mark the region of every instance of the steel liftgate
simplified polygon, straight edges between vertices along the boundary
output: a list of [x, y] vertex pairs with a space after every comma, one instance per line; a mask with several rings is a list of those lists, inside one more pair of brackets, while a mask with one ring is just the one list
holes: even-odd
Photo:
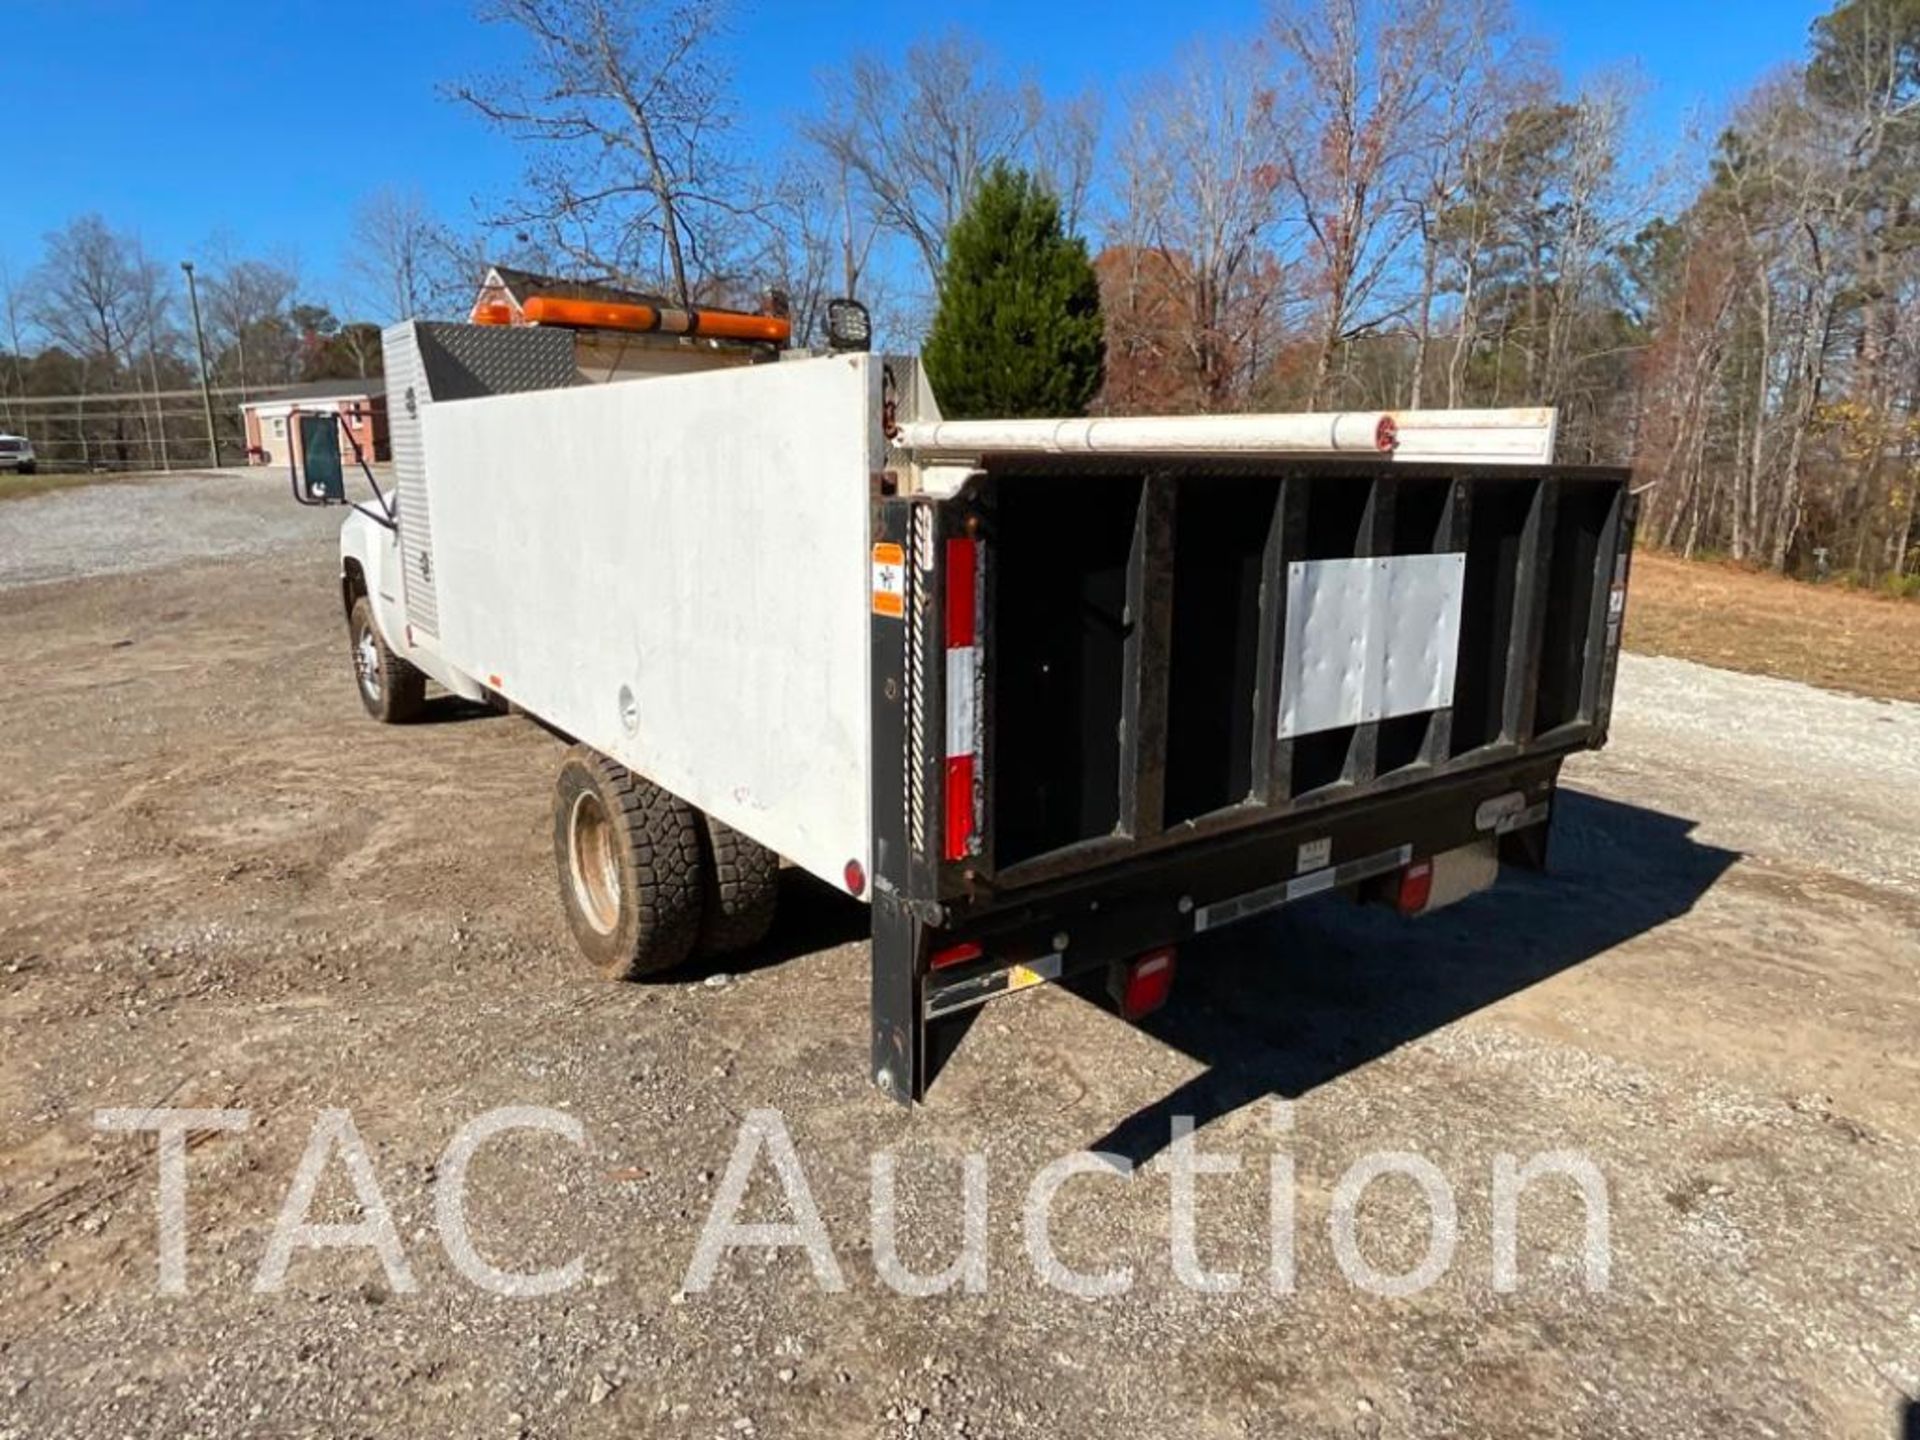
[[1526, 466], [1017, 455], [981, 458], [976, 476], [949, 498], [914, 495], [876, 503], [873, 598], [873, 1058], [876, 1083], [901, 1100], [917, 1099], [979, 1001], [1040, 981], [1069, 977], [1326, 889], [1350, 886], [1480, 838], [1498, 837], [1503, 859], [1543, 865], [1553, 786], [1565, 755], [1606, 742], [1635, 511], [1625, 472]]

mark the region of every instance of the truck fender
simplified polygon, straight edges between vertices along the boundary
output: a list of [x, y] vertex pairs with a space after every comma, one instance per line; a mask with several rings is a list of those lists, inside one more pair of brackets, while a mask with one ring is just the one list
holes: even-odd
[[397, 535], [366, 516], [355, 511], [347, 516], [340, 533], [340, 576], [343, 610], [350, 614], [354, 601], [364, 593], [372, 602], [375, 622], [389, 648], [405, 656], [413, 647], [408, 638], [402, 583], [402, 574]]

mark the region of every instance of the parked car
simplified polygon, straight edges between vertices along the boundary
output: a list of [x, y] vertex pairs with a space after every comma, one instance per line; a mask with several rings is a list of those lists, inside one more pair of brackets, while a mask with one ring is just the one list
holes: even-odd
[[0, 433], [0, 470], [11, 469], [22, 475], [33, 475], [36, 470], [36, 455], [31, 441], [22, 436]]

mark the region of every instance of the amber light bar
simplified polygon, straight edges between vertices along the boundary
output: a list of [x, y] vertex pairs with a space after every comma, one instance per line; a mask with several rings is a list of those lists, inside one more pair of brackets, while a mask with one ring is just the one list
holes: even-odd
[[700, 336], [785, 345], [791, 338], [790, 319], [731, 311], [690, 307], [683, 309], [659, 307], [645, 304], [590, 301], [550, 296], [534, 296], [523, 305], [523, 315], [531, 323], [569, 328], [590, 328]]

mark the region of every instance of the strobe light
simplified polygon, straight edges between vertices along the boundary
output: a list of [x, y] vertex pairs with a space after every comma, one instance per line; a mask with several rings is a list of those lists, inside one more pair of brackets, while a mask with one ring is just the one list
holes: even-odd
[[829, 348], [836, 352], [865, 352], [871, 348], [872, 332], [869, 312], [863, 304], [851, 298], [837, 298], [829, 301], [827, 307], [827, 327]]

